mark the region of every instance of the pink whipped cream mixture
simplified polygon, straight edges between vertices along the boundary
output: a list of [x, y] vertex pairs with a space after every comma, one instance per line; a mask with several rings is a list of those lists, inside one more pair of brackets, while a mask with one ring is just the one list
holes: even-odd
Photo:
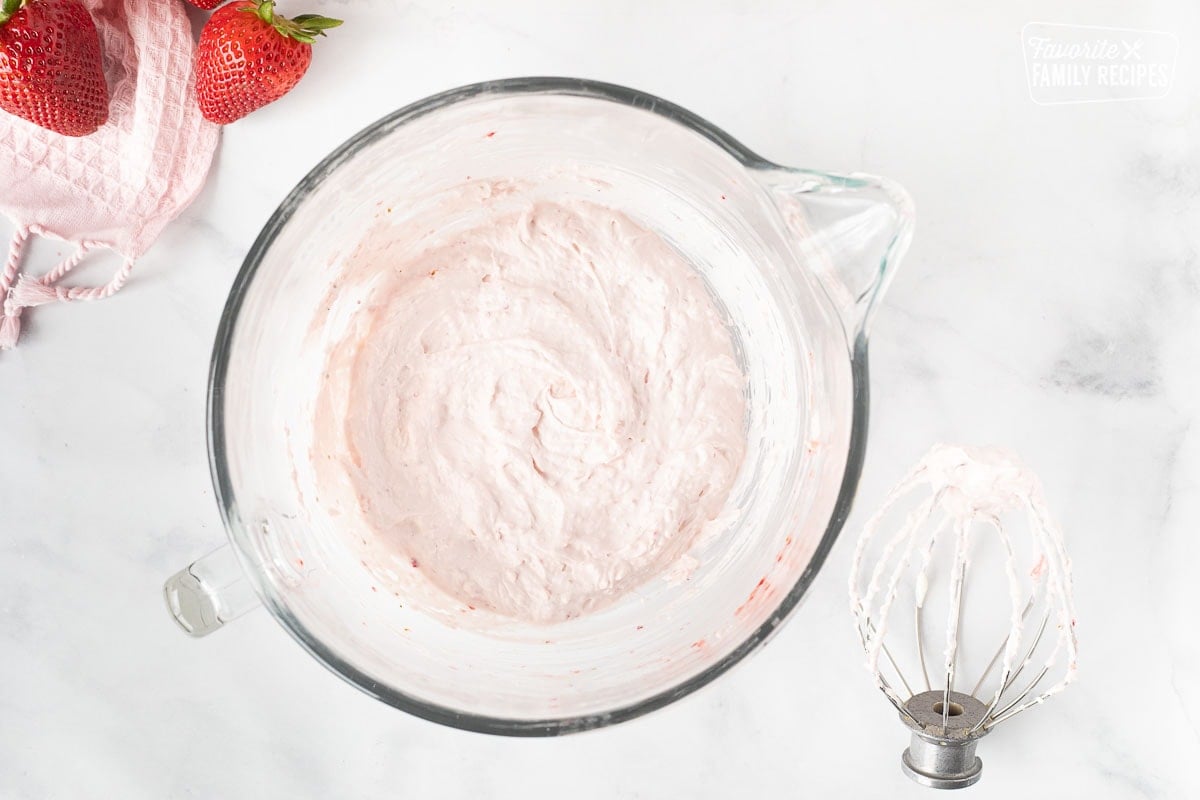
[[714, 530], [741, 465], [746, 445], [744, 377], [733, 357], [730, 334], [700, 277], [671, 246], [617, 211], [586, 201], [530, 201], [483, 216], [468, 229], [398, 238], [381, 247], [360, 247], [338, 280], [371, 282], [348, 333], [331, 348], [315, 428], [313, 458], [327, 464], [317, 474], [348, 487], [357, 505], [355, 539], [394, 567], [413, 568], [451, 601], [526, 622], [553, 623], [601, 609], [646, 582], [679, 570], [695, 541]]

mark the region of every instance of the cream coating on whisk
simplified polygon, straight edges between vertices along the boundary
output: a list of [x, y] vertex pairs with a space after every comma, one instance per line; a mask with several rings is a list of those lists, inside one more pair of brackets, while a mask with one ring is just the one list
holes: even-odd
[[[849, 584], [851, 606], [870, 669], [884, 693], [902, 715], [909, 714], [906, 704], [914, 699], [911, 687], [921, 683], [906, 680], [887, 644], [892, 621], [915, 622], [914, 643], [926, 686], [938, 689], [949, 704], [960, 664], [960, 634], [963, 627], [964, 590], [971, 577], [986, 570], [1000, 576], [1009, 596], [989, 598], [996, 607], [1007, 607], [1008, 629], [978, 680], [964, 685], [983, 709], [969, 734], [979, 734], [1064, 690], [1074, 679], [1077, 669], [1077, 645], [1069, 559], [1061, 530], [1048, 511], [1039, 480], [1013, 454], [1003, 449], [936, 445], [889, 495], [880, 510], [865, 524], [854, 555]], [[947, 612], [943, 637], [937, 637], [938, 624], [922, 624], [933, 578], [939, 576]], [[882, 531], [880, 526], [895, 506], [923, 497], [894, 530]], [[998, 557], [976, 561], [974, 557], [984, 540], [996, 542]], [[932, 642], [933, 673], [926, 663], [925, 640]], [[916, 616], [896, 611], [912, 597]], [[1027, 670], [1034, 677], [1024, 683], [1016, 680]], [[906, 702], [896, 687], [901, 684], [910, 695]]]
[[663, 240], [616, 211], [587, 202], [530, 201], [521, 208], [500, 211], [464, 232], [360, 250], [341, 281], [374, 280], [353, 332], [332, 349], [314, 434], [314, 459], [335, 464], [352, 486], [368, 533], [363, 542], [412, 567], [457, 602], [523, 620], [552, 623], [594, 611], [672, 567], [722, 511], [746, 450], [744, 378], [734, 359], [729, 333], [697, 273]]

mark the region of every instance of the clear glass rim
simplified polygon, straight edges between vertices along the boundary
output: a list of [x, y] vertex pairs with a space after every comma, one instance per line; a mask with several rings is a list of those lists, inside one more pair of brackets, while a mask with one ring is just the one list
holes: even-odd
[[846, 464], [832, 516], [804, 571], [770, 616], [723, 659], [669, 689], [612, 710], [580, 716], [517, 719], [475, 714], [429, 702], [383, 685], [330, 650], [286, 609], [273, 588], [249, 562], [239, 540], [241, 533], [224, 440], [225, 421], [224, 394], [232, 341], [244, 300], [266, 252], [304, 199], [345, 161], [405, 123], [445, 107], [483, 95], [559, 94], [608, 101], [656, 113], [710, 140], [750, 169], [780, 169], [701, 117], [656, 96], [617, 85], [581, 79], [556, 77], [524, 77], [476, 83], [445, 91], [402, 108], [374, 122], [336, 148], [298, 183], [268, 220], [249, 251], [232, 286], [220, 318], [211, 361], [207, 398], [209, 463], [216, 497], [229, 538], [246, 574], [270, 613], [308, 653], [338, 676], [370, 696], [420, 718], [459, 729], [508, 736], [551, 736], [603, 727], [627, 721], [666, 706], [703, 687], [764, 645], [798, 606], [825, 561], [848, 516], [861, 473], [865, 451], [869, 403], [866, 334], [859, 330], [850, 352], [853, 393], [851, 430]]

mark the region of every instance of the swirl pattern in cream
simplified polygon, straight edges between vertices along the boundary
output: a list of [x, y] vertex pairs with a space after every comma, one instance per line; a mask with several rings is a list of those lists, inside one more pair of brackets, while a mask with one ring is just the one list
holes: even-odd
[[336, 452], [375, 542], [458, 602], [524, 621], [558, 622], [596, 610], [673, 567], [723, 509], [746, 451], [744, 378], [733, 356], [730, 335], [700, 277], [667, 242], [616, 211], [586, 201], [532, 201], [482, 219], [471, 230], [426, 238], [419, 247], [386, 249], [388, 262], [367, 265], [375, 281], [355, 330], [334, 348], [327, 380], [349, 382], [328, 394], [341, 400], [322, 404], [316, 442], [318, 453]]

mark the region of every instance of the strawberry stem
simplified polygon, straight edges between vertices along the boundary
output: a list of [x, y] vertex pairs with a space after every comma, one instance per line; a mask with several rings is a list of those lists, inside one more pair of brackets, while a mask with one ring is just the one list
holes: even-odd
[[342, 20], [329, 18], [314, 14], [304, 14], [291, 19], [275, 15], [275, 0], [250, 0], [254, 4], [244, 7], [244, 11], [254, 14], [282, 35], [300, 42], [311, 44], [316, 41], [316, 36], [325, 36], [325, 30], [342, 25]]

